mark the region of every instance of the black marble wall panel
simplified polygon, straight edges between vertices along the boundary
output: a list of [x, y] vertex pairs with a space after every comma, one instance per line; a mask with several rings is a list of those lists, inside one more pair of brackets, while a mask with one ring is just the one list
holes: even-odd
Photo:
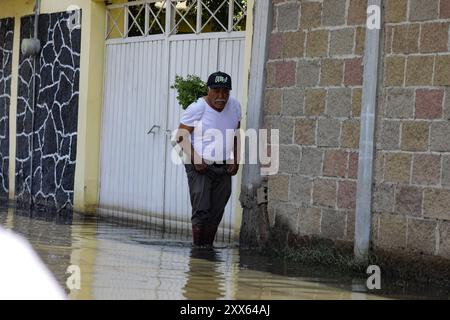
[[[76, 156], [79, 87], [81, 32], [80, 28], [70, 28], [68, 22], [71, 18], [68, 12], [42, 14], [39, 18], [38, 35], [42, 49], [34, 67], [34, 59], [20, 54], [19, 68], [17, 119], [16, 184], [16, 198], [20, 208], [30, 206], [36, 210], [55, 210], [59, 212], [71, 211], [73, 206], [74, 183]], [[32, 38], [34, 26], [34, 16], [21, 18], [21, 38]], [[35, 94], [36, 103], [33, 117], [33, 71], [36, 67]]]
[[8, 199], [9, 179], [9, 112], [11, 97], [12, 62], [14, 22], [14, 18], [5, 18], [0, 20], [0, 201], [2, 202]]

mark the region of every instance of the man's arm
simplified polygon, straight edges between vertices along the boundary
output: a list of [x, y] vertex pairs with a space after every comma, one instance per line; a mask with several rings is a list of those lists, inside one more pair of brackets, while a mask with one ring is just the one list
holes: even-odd
[[183, 152], [187, 155], [187, 159], [189, 159], [191, 164], [193, 164], [197, 172], [204, 172], [208, 166], [203, 162], [203, 160], [194, 149], [192, 144], [189, 140], [189, 135], [193, 132], [194, 128], [180, 123], [178, 130], [177, 129], [176, 141], [181, 147]]
[[234, 156], [233, 163], [229, 165], [228, 164], [227, 170], [228, 174], [233, 175], [231, 176], [236, 175], [239, 168], [240, 152], [240, 137], [239, 132], [240, 126], [240, 122], [239, 120], [237, 127], [236, 135], [234, 137], [234, 149], [233, 147]]

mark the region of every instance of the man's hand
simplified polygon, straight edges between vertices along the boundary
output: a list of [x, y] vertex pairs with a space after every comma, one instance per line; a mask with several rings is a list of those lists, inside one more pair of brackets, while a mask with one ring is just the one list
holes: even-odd
[[227, 167], [227, 174], [232, 176], [236, 175], [239, 169], [239, 164], [235, 163], [231, 163], [233, 164], [228, 164]]
[[192, 149], [191, 150], [192, 157], [191, 155], [191, 162], [193, 165], [195, 170], [199, 173], [204, 173], [207, 169], [208, 166], [207, 165], [204, 161], [204, 159], [198, 155], [195, 151], [191, 145]]
[[207, 163], [206, 165], [203, 161], [201, 164], [195, 164], [195, 163], [193, 164], [195, 169], [198, 173], [204, 173], [207, 169]]

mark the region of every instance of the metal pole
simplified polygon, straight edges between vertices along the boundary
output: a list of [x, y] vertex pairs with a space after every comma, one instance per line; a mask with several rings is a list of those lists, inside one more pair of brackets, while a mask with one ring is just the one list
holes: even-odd
[[128, 5], [125, 5], [124, 8], [124, 31], [123, 38], [127, 38], [128, 37], [129, 27], [129, 9]]
[[[254, 31], [252, 45], [252, 57], [250, 66], [249, 91], [247, 118], [247, 129], [254, 129], [259, 130], [263, 122], [263, 104], [264, 90], [266, 78], [265, 71], [265, 64], [267, 60], [267, 52], [270, 33], [272, 14], [272, 5], [270, 0], [256, 0], [254, 4]], [[261, 185], [262, 181], [259, 164], [247, 164], [243, 167], [242, 188], [243, 193], [251, 194]], [[245, 154], [248, 155], [248, 144], [244, 144], [246, 149]]]
[[148, 3], [144, 3], [145, 9], [145, 25], [144, 32], [145, 32], [144, 36], [148, 36], [149, 34], [149, 23], [150, 7], [149, 9], [150, 4]]
[[[30, 147], [31, 151], [30, 158], [30, 193], [29, 208], [31, 211], [33, 204], [33, 196], [32, 192], [33, 178], [34, 173], [33, 172], [33, 164], [34, 142], [35, 129], [34, 122], [35, 111], [36, 99], [36, 62], [38, 58], [38, 54], [37, 53], [32, 56], [33, 62], [32, 86], [31, 107], [32, 108], [31, 113], [31, 136]], [[35, 9], [34, 30], [34, 40], [38, 39], [38, 27], [40, 7], [40, 0], [35, 0], [35, 4], [34, 11]]]
[[[262, 1], [256, 0], [254, 7], [254, 30], [252, 50], [252, 59], [250, 67], [249, 90], [250, 93], [248, 102], [247, 123], [247, 128], [261, 129], [263, 121], [263, 103], [265, 87], [266, 75], [264, 71], [268, 53], [269, 37], [271, 32], [272, 6], [271, 1], [266, 0]], [[260, 174], [260, 166], [249, 164], [244, 171], [244, 183], [257, 187], [261, 184], [262, 178]]]
[[109, 10], [110, 9], [106, 8], [105, 13], [106, 28], [105, 29], [105, 39], [106, 41], [108, 37], [109, 25]]
[[34, 30], [34, 39], [37, 39], [38, 31], [38, 24], [40, 8], [40, 0], [36, 0], [35, 3], [35, 13]]
[[196, 33], [199, 34], [201, 33], [202, 25], [202, 0], [197, 0], [197, 14], [196, 29]]
[[171, 34], [172, 30], [172, 7], [171, 0], [166, 0], [165, 4], [166, 6], [166, 19], [165, 24], [166, 30], [166, 35], [168, 36]]
[[229, 10], [228, 23], [228, 27], [227, 32], [232, 32], [233, 30], [233, 26], [234, 8], [234, 0], [229, 0]]
[[[355, 237], [354, 248], [355, 260], [361, 263], [367, 263], [370, 244], [371, 222], [372, 181], [373, 173], [374, 132], [377, 97], [378, 68], [379, 60], [380, 34], [380, 30], [366, 28], [366, 34], [364, 56], [364, 68], [361, 117], [361, 124], [358, 167], [358, 175], [356, 199], [355, 228]], [[381, 0], [368, 0], [368, 7], [375, 6], [379, 7], [380, 18], [381, 20]]]

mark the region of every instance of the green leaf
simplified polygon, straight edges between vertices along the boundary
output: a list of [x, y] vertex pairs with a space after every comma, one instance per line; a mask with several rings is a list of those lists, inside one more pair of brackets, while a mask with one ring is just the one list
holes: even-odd
[[201, 78], [195, 75], [187, 75], [186, 79], [176, 74], [174, 83], [171, 87], [172, 89], [176, 89], [178, 94], [176, 98], [181, 107], [185, 109], [191, 104], [199, 99], [199, 98], [207, 95], [208, 89], [206, 83], [201, 80]]

